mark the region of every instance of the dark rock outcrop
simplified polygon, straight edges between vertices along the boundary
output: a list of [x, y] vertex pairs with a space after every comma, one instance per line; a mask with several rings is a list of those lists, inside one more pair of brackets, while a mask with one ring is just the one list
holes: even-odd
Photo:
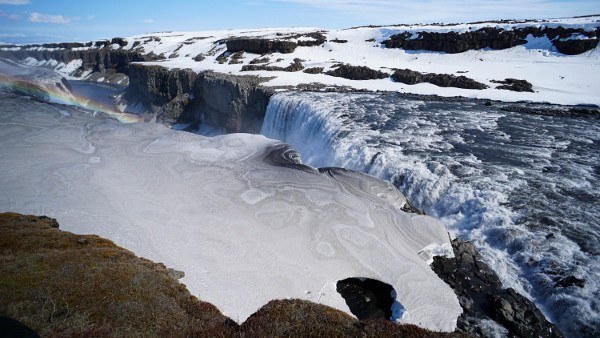
[[233, 53], [242, 51], [257, 54], [265, 54], [278, 52], [281, 53], [292, 53], [298, 45], [298, 43], [291, 41], [266, 39], [262, 38], [233, 38], [225, 41], [228, 52]]
[[441, 87], [454, 87], [466, 89], [474, 89], [479, 90], [489, 88], [486, 85], [464, 76], [456, 76], [449, 74], [419, 73], [421, 72], [414, 71], [407, 69], [402, 69], [400, 70], [396, 70], [391, 77], [393, 81], [412, 85], [424, 82], [428, 82]]
[[261, 79], [251, 76], [237, 76], [210, 72], [196, 73], [189, 69], [169, 69], [158, 66], [147, 66], [140, 64], [132, 64], [130, 68], [130, 84], [125, 95], [125, 99], [130, 102], [140, 102], [157, 115], [158, 120], [168, 123], [191, 123], [198, 126], [201, 119], [209, 125], [227, 130], [229, 132], [247, 132], [256, 133], [260, 130], [268, 102], [273, 93], [270, 89], [259, 86]]
[[323, 72], [324, 68], [322, 67], [310, 67], [312, 68], [307, 68], [303, 71], [304, 73], [313, 74], [321, 74]]
[[380, 71], [374, 70], [365, 66], [354, 66], [346, 64], [342, 64], [336, 68], [325, 73], [325, 74], [336, 77], [340, 77], [353, 80], [362, 80], [381, 79], [388, 78], [390, 75]]
[[485, 329], [477, 324], [483, 319], [492, 319], [508, 330], [511, 335], [521, 337], [562, 337], [561, 333], [553, 324], [549, 322], [535, 305], [529, 300], [510, 288], [503, 288], [499, 279], [490, 267], [482, 261], [475, 248], [471, 243], [456, 239], [452, 241], [455, 258], [435, 257], [432, 268], [440, 278], [450, 285], [457, 295], [463, 311], [457, 322], [458, 328], [468, 333], [476, 335], [486, 335]]
[[318, 32], [311, 32], [313, 33], [308, 33], [297, 36], [294, 36], [294, 38], [299, 38], [306, 37], [314, 39], [312, 40], [298, 40], [297, 44], [300, 46], [309, 47], [318, 46], [326, 42], [326, 38], [322, 33]]
[[561, 117], [572, 117], [595, 118], [600, 118], [600, 110], [595, 108], [573, 107], [564, 107], [561, 109], [560, 107], [552, 108], [541, 105], [533, 104], [528, 106], [520, 105], [511, 105], [500, 108], [502, 109], [500, 110], [527, 114]]
[[128, 43], [126, 39], [121, 37], [118, 37], [111, 39], [111, 44], [117, 44], [121, 47], [123, 47], [127, 45]]
[[256, 71], [260, 70], [269, 71], [274, 71], [295, 72], [300, 71], [304, 69], [301, 59], [296, 58], [290, 65], [286, 67], [272, 66], [261, 64], [251, 64], [242, 66], [241, 71]]
[[508, 78], [502, 81], [496, 80], [492, 80], [490, 82], [502, 84], [495, 89], [501, 89], [514, 91], [519, 92], [534, 92], [532, 84], [525, 80], [521, 80], [512, 78]]
[[133, 51], [117, 50], [103, 48], [99, 49], [78, 50], [66, 49], [38, 50], [30, 50], [22, 47], [20, 50], [0, 50], [0, 57], [7, 58], [13, 60], [22, 60], [31, 57], [37, 60], [42, 61], [54, 60], [66, 64], [75, 60], [82, 60], [82, 65], [75, 71], [74, 76], [79, 76], [85, 72], [90, 71], [100, 74], [106, 78], [113, 74], [129, 75], [129, 65], [133, 62], [153, 61], [161, 58], [153, 54], [145, 54]]
[[598, 44], [598, 39], [582, 39], [562, 40], [561, 39], [553, 41], [553, 45], [557, 48], [558, 51], [564, 54], [571, 55], [575, 55], [583, 53], [592, 49], [596, 48]]
[[501, 28], [488, 27], [462, 33], [452, 32], [443, 33], [422, 31], [417, 33], [415, 38], [411, 32], [405, 32], [391, 36], [388, 40], [381, 42], [388, 48], [401, 48], [407, 50], [422, 50], [437, 51], [449, 53], [461, 53], [466, 51], [487, 48], [498, 50], [505, 49], [525, 44], [529, 35], [536, 37], [547, 36], [559, 52], [570, 55], [579, 54], [592, 49], [598, 45], [598, 30], [590, 31], [579, 29], [559, 27], [555, 28], [530, 26], [528, 27], [505, 30]]

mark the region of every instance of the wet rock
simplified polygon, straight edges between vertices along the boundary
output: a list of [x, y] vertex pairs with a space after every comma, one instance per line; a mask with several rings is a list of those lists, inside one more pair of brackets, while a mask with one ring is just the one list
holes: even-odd
[[501, 108], [501, 110], [506, 111], [528, 114], [548, 116], [563, 117], [571, 117], [594, 118], [600, 118], [600, 110], [591, 108], [590, 109], [586, 108], [571, 107], [569, 108], [563, 107], [549, 108], [544, 106], [530, 105], [532, 106], [514, 105], [510, 105]]
[[346, 64], [342, 64], [336, 68], [325, 73], [325, 74], [336, 77], [340, 77], [353, 80], [362, 80], [381, 79], [388, 78], [389, 74], [379, 71], [363, 66], [354, 66]]
[[585, 286], [585, 280], [583, 279], [578, 278], [572, 275], [560, 279], [553, 285], [556, 287], [567, 287], [576, 286], [580, 288], [586, 287]]
[[495, 89], [499, 89], [508, 90], [519, 92], [534, 92], [533, 87], [532, 89], [532, 84], [525, 80], [521, 80], [512, 78], [507, 78], [501, 81], [499, 80], [492, 80], [490, 82], [502, 84]]
[[433, 84], [442, 87], [454, 87], [466, 89], [475, 89], [479, 90], [489, 88], [486, 85], [464, 76], [456, 76], [449, 74], [419, 73], [421, 72], [414, 71], [407, 69], [401, 69], [395, 71], [391, 77], [393, 81], [412, 85], [425, 82]]
[[431, 267], [440, 278], [450, 285], [455, 292], [463, 310], [463, 314], [459, 317], [457, 325], [460, 330], [474, 334], [486, 336], [493, 336], [493, 332], [488, 332], [488, 327], [480, 324], [487, 320], [493, 320], [507, 330], [510, 335], [522, 337], [562, 337], [560, 331], [546, 319], [537, 307], [529, 300], [512, 289], [503, 287], [497, 275], [481, 259], [474, 246], [470, 243], [456, 239], [452, 241], [455, 258], [435, 257]]

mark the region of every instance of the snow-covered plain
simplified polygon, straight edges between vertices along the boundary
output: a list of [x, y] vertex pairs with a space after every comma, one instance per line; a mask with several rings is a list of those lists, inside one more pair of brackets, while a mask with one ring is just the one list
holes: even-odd
[[[345, 86], [360, 90], [377, 90], [448, 96], [460, 96], [511, 101], [524, 100], [562, 104], [600, 104], [600, 52], [599, 47], [579, 55], [571, 56], [559, 54], [546, 37], [538, 38], [529, 37], [527, 44], [504, 50], [473, 50], [457, 54], [451, 54], [423, 51], [407, 51], [399, 49], [386, 49], [381, 43], [392, 35], [403, 32], [410, 32], [415, 36], [420, 32], [461, 32], [472, 31], [485, 27], [497, 27], [507, 30], [529, 26], [594, 29], [600, 25], [600, 15], [591, 17], [508, 23], [488, 23], [445, 25], [404, 25], [384, 27], [364, 27], [336, 30], [325, 30], [317, 28], [271, 28], [248, 30], [234, 30], [191, 32], [165, 32], [134, 36], [126, 38], [128, 45], [121, 47], [115, 43], [110, 48], [128, 50], [143, 49], [145, 53], [163, 54], [167, 59], [151, 63], [170, 68], [190, 68], [198, 72], [207, 70], [235, 74], [255, 75], [272, 79], [262, 84], [266, 86], [295, 86], [300, 84], [317, 83], [334, 86]], [[287, 67], [298, 57], [306, 68], [321, 67], [326, 71], [336, 64], [346, 63], [358, 66], [365, 66], [391, 74], [394, 69], [409, 69], [422, 72], [463, 75], [488, 85], [490, 89], [474, 90], [440, 87], [427, 83], [412, 85], [396, 83], [389, 79], [371, 80], [350, 80], [322, 74], [309, 74], [301, 72], [263, 71], [241, 71], [243, 66], [258, 58], [265, 57], [257, 54], [245, 53], [238, 64], [219, 63], [216, 59], [227, 50], [223, 40], [234, 37], [255, 37], [279, 40], [299, 33], [322, 32], [328, 41], [319, 46], [298, 48], [291, 54], [274, 53], [267, 55], [270, 66]], [[525, 79], [533, 84], [534, 93], [509, 91], [495, 89], [498, 85], [490, 80], [502, 80], [506, 78]], [[31, 64], [53, 66], [66, 75], [71, 75], [79, 64], [55, 64], [51, 61], [37, 61], [30, 59]], [[206, 58], [201, 61], [193, 61], [200, 53]], [[335, 43], [334, 39], [347, 40], [347, 43]], [[288, 41], [307, 40], [306, 36]], [[94, 47], [82, 47], [78, 49], [88, 49]]]
[[391, 184], [362, 174], [345, 172], [330, 175], [271, 165], [264, 160], [270, 148], [281, 143], [259, 135], [237, 134], [210, 138], [172, 130], [160, 124], [146, 123], [125, 124], [68, 106], [56, 106], [9, 94], [0, 94], [0, 156], [2, 160], [0, 210], [45, 215], [57, 218], [63, 230], [104, 236], [139, 255], [185, 272], [184, 282], [193, 294], [214, 304], [234, 320], [242, 321], [271, 299], [302, 298], [350, 312], [336, 289], [336, 281], [350, 277], [367, 277], [387, 282], [395, 288], [398, 302], [404, 310], [399, 322], [415, 324], [435, 330], [453, 331], [461, 309], [453, 290], [435, 275], [428, 264], [432, 253], [452, 254], [445, 226], [435, 219], [400, 211], [406, 200]]

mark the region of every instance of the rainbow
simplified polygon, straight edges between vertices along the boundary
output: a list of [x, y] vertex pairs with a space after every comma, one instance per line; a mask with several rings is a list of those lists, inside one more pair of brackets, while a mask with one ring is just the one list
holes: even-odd
[[33, 83], [22, 78], [0, 73], [0, 90], [6, 90], [20, 94], [30, 96], [36, 99], [47, 102], [74, 106], [79, 107], [96, 112], [102, 112], [119, 121], [125, 123], [129, 123], [144, 122], [143, 117], [135, 114], [121, 112], [110, 106], [100, 102], [95, 101], [88, 97], [84, 97], [73, 93], [67, 88], [63, 84], [59, 83], [49, 85]]

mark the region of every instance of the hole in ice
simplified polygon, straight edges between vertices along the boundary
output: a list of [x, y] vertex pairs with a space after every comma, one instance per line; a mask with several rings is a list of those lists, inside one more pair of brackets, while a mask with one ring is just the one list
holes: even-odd
[[396, 292], [392, 286], [388, 284], [374, 279], [353, 277], [338, 281], [336, 287], [338, 292], [345, 300], [352, 313], [360, 320], [367, 319], [378, 319], [395, 320], [401, 318], [404, 312], [404, 308], [396, 299]]

